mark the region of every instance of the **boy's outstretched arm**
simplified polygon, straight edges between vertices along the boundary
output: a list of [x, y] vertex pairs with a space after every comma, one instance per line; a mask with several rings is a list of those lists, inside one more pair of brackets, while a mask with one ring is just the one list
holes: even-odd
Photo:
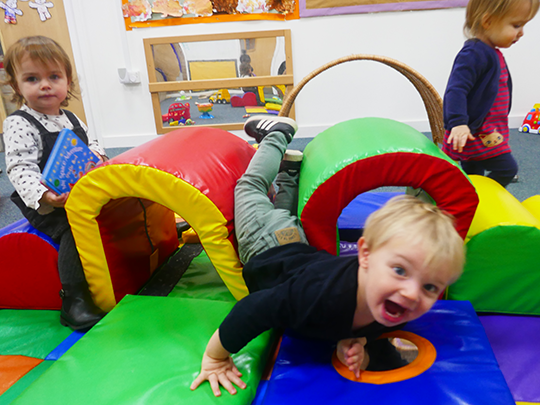
[[367, 342], [367, 338], [361, 337], [363, 338], [358, 338], [344, 339], [338, 342], [336, 354], [339, 360], [358, 378], [360, 377], [360, 371], [366, 369], [369, 362], [369, 357], [364, 347]]
[[216, 397], [221, 395], [219, 387], [220, 384], [232, 395], [236, 394], [236, 388], [231, 384], [233, 383], [242, 389], [246, 389], [246, 384], [239, 378], [243, 375], [235, 366], [230, 354], [222, 345], [219, 336], [219, 328], [211, 338], [208, 344], [202, 360], [201, 371], [191, 385], [190, 389], [195, 390], [203, 381], [208, 380], [211, 386], [213, 392]]

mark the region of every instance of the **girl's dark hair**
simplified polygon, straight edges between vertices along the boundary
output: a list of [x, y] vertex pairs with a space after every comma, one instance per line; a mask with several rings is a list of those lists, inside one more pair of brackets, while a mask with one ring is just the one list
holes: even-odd
[[76, 98], [75, 94], [77, 91], [76, 81], [73, 76], [73, 70], [71, 62], [68, 56], [61, 46], [56, 41], [44, 36], [28, 36], [20, 39], [7, 50], [4, 60], [4, 65], [6, 73], [6, 78], [5, 83], [13, 88], [14, 94], [11, 101], [20, 106], [24, 103], [24, 99], [18, 88], [16, 77], [16, 72], [19, 67], [24, 56], [28, 55], [32, 61], [38, 61], [44, 65], [57, 64], [64, 67], [69, 85], [68, 93], [66, 99], [62, 101], [61, 105], [66, 107], [72, 97]]
[[249, 55], [247, 55], [246, 50], [242, 50], [242, 53], [239, 59], [241, 64], [244, 63], [251, 63], [251, 59]]

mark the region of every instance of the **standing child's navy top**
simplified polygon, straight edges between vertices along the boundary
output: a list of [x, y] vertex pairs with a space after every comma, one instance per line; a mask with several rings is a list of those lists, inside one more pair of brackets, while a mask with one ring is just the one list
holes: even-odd
[[[443, 144], [443, 149], [451, 158], [462, 161], [473, 160], [482, 160], [510, 152], [508, 141], [508, 115], [511, 105], [512, 81], [503, 56], [499, 50], [492, 47], [477, 39], [467, 41], [456, 57], [445, 94], [443, 105], [446, 132]], [[459, 125], [468, 125], [471, 132], [475, 137], [474, 141], [468, 140], [462, 153], [453, 150], [451, 145], [446, 143], [452, 128]], [[502, 142], [495, 146], [487, 147], [477, 135], [488, 134], [496, 131], [502, 135]]]

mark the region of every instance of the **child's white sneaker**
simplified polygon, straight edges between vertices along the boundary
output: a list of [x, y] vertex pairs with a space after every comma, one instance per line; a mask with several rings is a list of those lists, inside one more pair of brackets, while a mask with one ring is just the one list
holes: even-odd
[[286, 135], [288, 143], [290, 142], [298, 129], [296, 122], [292, 118], [275, 116], [258, 115], [249, 118], [244, 125], [244, 130], [247, 135], [255, 139], [259, 143], [271, 132], [279, 131]]
[[283, 171], [287, 172], [290, 176], [294, 176], [299, 174], [303, 157], [303, 153], [298, 150], [291, 150], [287, 149], [285, 153], [282, 161], [280, 165], [279, 172], [283, 172]]

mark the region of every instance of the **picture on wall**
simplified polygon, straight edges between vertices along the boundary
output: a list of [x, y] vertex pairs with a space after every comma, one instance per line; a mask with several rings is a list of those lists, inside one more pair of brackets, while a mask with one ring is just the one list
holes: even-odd
[[459, 7], [465, 7], [469, 0], [366, 0], [299, 0], [299, 9], [300, 17], [306, 17], [325, 16], [343, 14], [368, 13], [379, 12], [430, 9], [437, 9]]
[[286, 20], [299, 18], [299, 12], [297, 0], [122, 0], [122, 11], [125, 21], [126, 29], [186, 24], [195, 23], [217, 22], [251, 20]]

